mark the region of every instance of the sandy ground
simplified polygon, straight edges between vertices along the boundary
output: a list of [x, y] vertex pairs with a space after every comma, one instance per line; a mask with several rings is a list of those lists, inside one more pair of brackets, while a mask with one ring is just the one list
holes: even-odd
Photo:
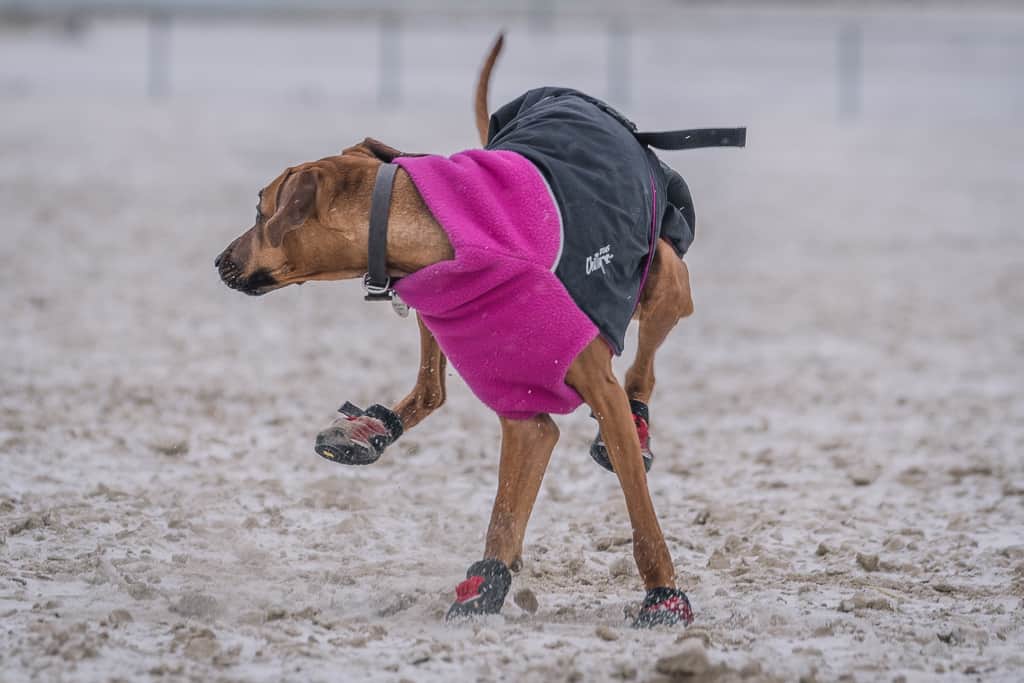
[[[750, 124], [750, 148], [668, 155], [691, 183], [701, 221], [689, 262], [698, 306], [661, 350], [652, 419], [657, 462], [649, 480], [676, 565], [698, 616], [690, 630], [632, 631], [624, 617], [643, 597], [628, 545], [629, 525], [615, 478], [596, 467], [585, 452], [595, 426], [583, 410], [559, 420], [562, 433], [527, 536], [524, 567], [512, 589], [533, 591], [540, 607], [532, 615], [509, 600], [502, 616], [459, 627], [442, 624], [455, 585], [481, 550], [497, 468], [498, 424], [453, 374], [446, 408], [393, 446], [375, 466], [348, 470], [313, 455], [312, 439], [341, 401], [392, 403], [412, 385], [417, 345], [415, 324], [362, 301], [355, 283], [312, 284], [253, 300], [222, 287], [211, 264], [215, 253], [250, 224], [256, 190], [288, 164], [323, 156], [369, 134], [413, 151], [450, 152], [473, 145], [467, 92], [487, 32], [466, 41], [464, 63], [437, 87], [462, 99], [438, 102], [414, 66], [402, 108], [376, 112], [372, 80], [358, 83], [351, 99], [297, 76], [265, 97], [242, 77], [221, 95], [186, 75], [200, 56], [183, 55], [178, 96], [158, 104], [140, 98], [138, 65], [120, 62], [143, 42], [130, 29], [113, 27], [71, 47], [49, 33], [6, 34], [0, 49], [0, 208], [0, 681], [251, 681], [659, 680], [658, 659], [683, 652], [709, 663], [702, 680], [1021, 680], [1024, 669], [1024, 215], [1022, 97], [993, 65], [1018, 47], [967, 42], [970, 59], [939, 49], [952, 85], [911, 54], [891, 69], [876, 64], [862, 118], [840, 124], [832, 113], [831, 66], [814, 65], [816, 44], [766, 60], [753, 46], [699, 92], [671, 93], [673, 111], [647, 96], [656, 86], [640, 81], [630, 113], [649, 125]], [[523, 36], [497, 72], [497, 101], [551, 72]], [[901, 69], [929, 75], [930, 100], [906, 93]], [[464, 48], [442, 35], [432, 59], [456, 63]], [[1005, 35], [1022, 26], [998, 20], [992, 30]], [[198, 31], [180, 38], [199, 50], [205, 37]], [[584, 51], [589, 43], [578, 37], [562, 49]]]

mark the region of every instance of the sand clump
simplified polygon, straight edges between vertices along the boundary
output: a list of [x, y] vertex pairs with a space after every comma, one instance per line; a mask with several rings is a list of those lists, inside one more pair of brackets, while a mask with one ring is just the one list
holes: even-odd
[[530, 614], [536, 614], [539, 608], [539, 602], [534, 592], [528, 588], [524, 588], [515, 592], [513, 599], [514, 603], [522, 610]]
[[706, 651], [701, 643], [697, 640], [686, 640], [675, 654], [658, 659], [655, 666], [656, 671], [674, 678], [682, 679], [698, 676], [707, 672], [712, 668]]
[[185, 617], [204, 618], [212, 618], [221, 612], [221, 605], [217, 598], [210, 594], [198, 591], [188, 591], [170, 606], [170, 611]]

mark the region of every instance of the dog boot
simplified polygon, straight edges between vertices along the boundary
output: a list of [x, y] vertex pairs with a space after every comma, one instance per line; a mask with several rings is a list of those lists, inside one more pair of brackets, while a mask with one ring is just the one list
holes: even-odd
[[[653, 454], [650, 449], [649, 420], [649, 409], [647, 405], [637, 400], [630, 399], [630, 407], [640, 442], [645, 471], [650, 471], [653, 461]], [[610, 472], [615, 472], [602, 436], [600, 430], [590, 446], [590, 454], [594, 461]]]
[[400, 417], [388, 408], [378, 404], [373, 405], [364, 411], [347, 401], [339, 410], [342, 416], [335, 419], [329, 427], [319, 433], [316, 439], [315, 451], [321, 456], [332, 461], [349, 465], [364, 465], [371, 464], [377, 460], [385, 448], [399, 438], [403, 432], [403, 427]]
[[504, 563], [496, 559], [486, 559], [474, 563], [467, 571], [467, 579], [456, 586], [456, 599], [447, 613], [446, 622], [475, 616], [499, 613], [511, 584], [511, 572]]
[[684, 592], [675, 588], [659, 587], [648, 590], [640, 611], [632, 625], [635, 628], [648, 628], [656, 626], [673, 626], [681, 623], [685, 626], [690, 625], [694, 619], [692, 609], [688, 599]]

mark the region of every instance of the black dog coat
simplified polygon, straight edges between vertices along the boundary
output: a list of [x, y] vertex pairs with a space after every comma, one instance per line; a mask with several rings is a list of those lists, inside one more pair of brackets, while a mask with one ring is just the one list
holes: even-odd
[[681, 258], [694, 240], [694, 212], [686, 182], [634, 136], [635, 126], [607, 105], [575, 90], [549, 87], [532, 90], [500, 108], [491, 116], [486, 149], [515, 151], [530, 160], [547, 180], [563, 216], [563, 250], [554, 271], [575, 301], [597, 327], [616, 354], [621, 354], [625, 332], [635, 310], [659, 236], [667, 240]]

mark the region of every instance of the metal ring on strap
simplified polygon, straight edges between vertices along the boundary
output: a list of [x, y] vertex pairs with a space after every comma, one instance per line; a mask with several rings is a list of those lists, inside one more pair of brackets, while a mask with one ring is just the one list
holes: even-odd
[[392, 289], [390, 276], [387, 276], [383, 284], [375, 284], [371, 281], [371, 277], [369, 273], [365, 273], [363, 279], [363, 288], [369, 295], [380, 295], [388, 293]]

